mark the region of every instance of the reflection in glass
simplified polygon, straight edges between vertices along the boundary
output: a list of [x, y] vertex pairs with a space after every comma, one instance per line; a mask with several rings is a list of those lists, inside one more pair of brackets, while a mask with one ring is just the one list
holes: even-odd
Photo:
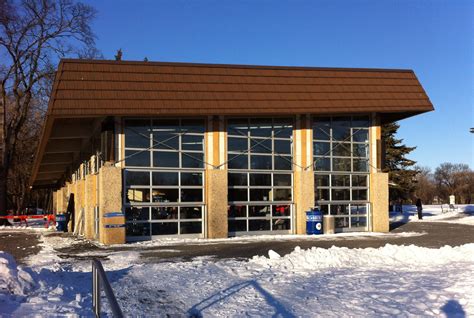
[[146, 148], [150, 147], [150, 120], [127, 120], [125, 123], [124, 133], [125, 135], [125, 147], [132, 148]]
[[164, 203], [171, 202], [178, 202], [179, 193], [178, 189], [166, 189], [160, 188], [162, 189], [153, 189], [152, 192], [152, 202], [166, 202]]
[[292, 200], [292, 196], [291, 189], [274, 189], [274, 192], [273, 201], [290, 201]]
[[268, 154], [272, 153], [272, 142], [271, 140], [259, 139], [252, 139], [251, 142], [250, 146], [252, 154], [253, 153], [261, 153]]
[[353, 156], [356, 157], [364, 158], [368, 158], [368, 145], [366, 144], [353, 144]]
[[242, 155], [228, 154], [228, 168], [231, 169], [248, 169], [248, 156], [246, 155]]
[[179, 148], [179, 136], [177, 133], [161, 132], [154, 132], [153, 135], [153, 148], [155, 149], [176, 150]]
[[332, 154], [333, 156], [350, 157], [351, 155], [351, 153], [350, 144], [338, 143], [334, 143], [333, 145]]
[[368, 141], [368, 130], [366, 129], [356, 129], [355, 127], [354, 132], [352, 138], [354, 142], [363, 142], [367, 143]]
[[249, 231], [269, 231], [270, 229], [270, 220], [249, 220]]
[[156, 220], [157, 219], [178, 219], [178, 208], [176, 207], [152, 207], [151, 210], [152, 215], [152, 219]]
[[352, 186], [355, 187], [367, 187], [367, 175], [358, 175], [354, 174], [353, 176], [352, 174]]
[[150, 153], [147, 151], [140, 151], [126, 150], [125, 153], [125, 158], [126, 156], [125, 162], [126, 166], [147, 167], [151, 166], [150, 165]]
[[318, 174], [314, 176], [315, 180], [315, 184], [316, 188], [320, 187], [324, 187], [329, 186], [329, 175], [320, 175]]
[[356, 189], [352, 190], [352, 200], [360, 201], [364, 201], [367, 200], [367, 190], [365, 189]]
[[291, 186], [291, 174], [273, 174], [273, 185], [276, 186]]
[[250, 192], [250, 201], [268, 201], [272, 199], [270, 199], [271, 189], [251, 189]]
[[189, 150], [204, 151], [203, 142], [204, 139], [203, 136], [187, 135], [183, 135], [182, 138], [182, 149], [185, 150]]
[[363, 172], [368, 172], [368, 160], [362, 159], [354, 159], [354, 171]]
[[181, 131], [187, 133], [204, 133], [205, 129], [204, 121], [199, 119], [182, 119], [181, 122]]
[[170, 185], [170, 186], [174, 185], [178, 185], [178, 172], [152, 172], [152, 177], [153, 185]]
[[150, 235], [150, 223], [127, 223], [126, 226], [126, 235], [129, 236], [134, 237], [145, 236], [149, 237]]
[[181, 202], [203, 202], [202, 189], [181, 189]]
[[228, 207], [228, 217], [246, 217], [246, 206], [244, 205], [232, 205]]
[[156, 167], [173, 167], [178, 168], [179, 166], [179, 153], [177, 152], [172, 152], [154, 151], [153, 154], [153, 166]]
[[245, 173], [229, 173], [228, 176], [228, 180], [229, 186], [246, 186], [247, 184], [247, 174]]
[[147, 207], [127, 207], [125, 211], [125, 216], [127, 221], [134, 220], [148, 220], [149, 218], [149, 208]]
[[270, 216], [271, 210], [270, 211], [270, 206], [249, 206], [248, 208], [249, 213], [249, 217], [263, 217]]
[[250, 176], [250, 185], [253, 186], [270, 186], [271, 184], [271, 174], [261, 174], [251, 173]]
[[346, 171], [350, 172], [351, 170], [351, 159], [349, 158], [334, 158], [333, 161], [333, 171]]
[[152, 235], [174, 235], [178, 234], [178, 223], [176, 222], [161, 222], [159, 223], [152, 223]]
[[254, 155], [252, 155], [251, 158], [251, 169], [271, 170], [272, 168], [272, 156]]
[[274, 140], [274, 152], [280, 154], [290, 154], [292, 153], [291, 148], [292, 145], [290, 140]]
[[329, 189], [324, 189], [316, 188], [315, 195], [316, 193], [315, 201], [329, 200]]
[[326, 156], [330, 154], [330, 143], [328, 142], [314, 142], [313, 145], [313, 149], [314, 155], [317, 155]]
[[246, 138], [237, 138], [229, 137], [228, 140], [228, 151], [233, 152], [243, 152], [248, 150], [248, 139]]
[[349, 187], [350, 185], [350, 175], [332, 175], [332, 186], [343, 187]]
[[260, 119], [250, 120], [250, 132], [251, 136], [262, 137], [271, 137], [272, 133], [272, 120], [270, 119], [262, 119], [264, 118]]
[[345, 215], [349, 214], [349, 206], [346, 204], [332, 204], [330, 208], [331, 212], [331, 215]]
[[331, 170], [330, 165], [330, 160], [329, 158], [321, 157], [316, 157], [314, 160], [314, 167], [316, 171], [329, 171]]
[[367, 218], [365, 217], [351, 217], [351, 227], [366, 227], [367, 225]]
[[201, 233], [202, 231], [202, 223], [200, 222], [181, 222], [180, 225], [180, 234], [190, 234]]
[[247, 193], [247, 189], [228, 189], [228, 198], [229, 202], [240, 201], [246, 201], [248, 200]]
[[281, 219], [276, 219], [272, 220], [272, 230], [276, 231], [281, 230], [291, 230], [290, 219], [283, 219], [279, 218]]
[[200, 207], [181, 207], [180, 210], [180, 218], [183, 219], [201, 219], [202, 215], [202, 208]]
[[349, 201], [350, 199], [350, 189], [332, 189], [332, 200], [335, 201]]
[[201, 153], [182, 153], [182, 167], [185, 168], [203, 168], [203, 154]]
[[247, 231], [247, 227], [246, 220], [229, 220], [228, 223], [228, 232], [231, 233], [246, 231]]
[[292, 170], [292, 162], [291, 157], [287, 156], [275, 156], [274, 159], [275, 165], [274, 169], [277, 170]]
[[273, 205], [273, 209], [272, 213], [273, 217], [284, 216], [290, 216], [291, 214], [291, 210], [290, 205]]
[[181, 185], [186, 186], [202, 186], [203, 182], [202, 173], [195, 172], [187, 173], [182, 172], [181, 175]]
[[126, 184], [127, 186], [132, 185], [149, 185], [150, 183], [150, 176], [149, 172], [135, 171], [127, 171], [126, 174]]
[[127, 193], [126, 202], [131, 203], [150, 202], [150, 190], [148, 189], [129, 189], [131, 188], [127, 189]]

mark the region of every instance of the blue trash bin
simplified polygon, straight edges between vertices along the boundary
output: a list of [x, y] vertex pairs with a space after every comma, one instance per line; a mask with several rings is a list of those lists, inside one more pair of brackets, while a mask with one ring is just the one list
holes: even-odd
[[312, 209], [314, 210], [307, 211], [306, 214], [307, 218], [306, 227], [306, 232], [308, 235], [321, 234], [323, 233], [323, 219], [321, 211], [318, 209]]
[[66, 228], [66, 216], [63, 214], [57, 214], [56, 217], [56, 227], [57, 231], [64, 232]]

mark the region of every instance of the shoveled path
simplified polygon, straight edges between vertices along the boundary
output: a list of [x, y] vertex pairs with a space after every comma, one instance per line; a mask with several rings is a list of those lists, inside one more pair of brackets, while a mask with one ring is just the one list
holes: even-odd
[[313, 247], [329, 248], [333, 246], [352, 248], [378, 248], [386, 244], [403, 245], [413, 245], [432, 248], [438, 248], [445, 245], [456, 246], [474, 242], [474, 226], [460, 224], [440, 222], [411, 222], [406, 224], [393, 224], [391, 233], [395, 234], [407, 232], [415, 232], [424, 234], [403, 237], [395, 235], [373, 236], [345, 236], [330, 238], [294, 239], [273, 239], [253, 241], [242, 240], [219, 242], [206, 241], [201, 243], [188, 243], [157, 246], [144, 246], [132, 244], [106, 248], [97, 246], [86, 241], [82, 243], [69, 247], [57, 249], [60, 256], [66, 258], [78, 258], [85, 259], [89, 258], [88, 252], [94, 252], [95, 257], [105, 258], [113, 257], [113, 252], [126, 251], [140, 251], [143, 261], [153, 263], [177, 260], [190, 260], [196, 257], [210, 257], [218, 259], [235, 258], [249, 258], [255, 255], [268, 255], [268, 250], [272, 249], [281, 255], [291, 253], [297, 245], [304, 249]]
[[12, 228], [7, 230], [0, 230], [0, 250], [8, 253], [14, 256], [15, 260], [20, 264], [23, 264], [27, 257], [31, 255], [35, 255], [42, 249], [39, 245], [40, 241], [40, 234], [28, 231], [28, 232]]

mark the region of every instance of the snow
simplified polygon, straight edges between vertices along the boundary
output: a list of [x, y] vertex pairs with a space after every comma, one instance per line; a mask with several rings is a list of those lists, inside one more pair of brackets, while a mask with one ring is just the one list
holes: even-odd
[[[200, 257], [188, 262], [172, 261], [150, 264], [141, 259], [139, 250], [111, 252], [103, 263], [119, 303], [126, 316], [185, 316], [194, 315], [208, 317], [273, 316], [279, 317], [344, 316], [435, 316], [459, 314], [474, 315], [474, 301], [471, 296], [474, 286], [474, 244], [453, 247], [447, 246], [437, 249], [432, 249], [413, 246], [397, 246], [388, 244], [380, 248], [353, 249], [333, 247], [328, 249], [316, 248], [305, 250], [298, 247], [290, 254], [283, 256], [272, 250], [268, 251], [266, 256], [256, 256], [247, 260], [215, 260], [210, 257]], [[8, 279], [0, 280], [0, 290], [5, 290], [5, 286], [16, 286], [1, 294], [0, 307], [8, 316], [30, 316], [34, 314], [62, 316], [66, 315], [91, 316], [91, 261], [59, 258], [53, 248], [78, 244], [74, 238], [42, 235], [41, 253], [29, 259], [27, 268], [18, 267], [7, 253], [0, 254], [0, 274]]]
[[399, 222], [405, 223], [410, 222], [442, 222], [474, 225], [474, 205], [456, 205], [454, 210], [449, 209], [449, 205], [427, 205], [423, 206], [423, 220], [418, 220], [416, 205], [403, 205], [403, 213], [397, 212], [390, 212], [390, 223]]

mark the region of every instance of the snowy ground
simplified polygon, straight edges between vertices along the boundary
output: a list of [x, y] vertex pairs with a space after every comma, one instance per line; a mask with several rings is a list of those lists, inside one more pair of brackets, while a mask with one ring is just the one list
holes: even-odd
[[455, 209], [450, 209], [448, 205], [444, 204], [445, 205], [427, 205], [423, 206], [423, 220], [418, 220], [417, 209], [415, 205], [403, 205], [403, 213], [397, 212], [390, 212], [390, 223], [399, 222], [405, 223], [414, 221], [417, 222], [423, 221], [434, 222], [443, 222], [463, 224], [474, 225], [474, 205], [455, 205]]
[[[442, 316], [455, 317], [474, 316], [474, 244], [434, 249], [413, 246], [397, 246], [388, 244], [380, 248], [352, 249], [333, 247], [329, 249], [315, 248], [304, 250], [297, 248], [291, 253], [282, 257], [270, 250], [266, 256], [256, 256], [247, 260], [217, 260], [210, 258], [196, 258], [189, 262], [164, 262], [144, 265], [137, 251], [113, 251], [103, 263], [119, 302], [126, 316], [178, 316], [231, 317], [252, 316], [301, 317], [324, 316], [332, 317], [351, 316], [377, 317], [390, 316]], [[0, 316], [91, 316], [91, 286], [90, 261], [59, 258], [53, 248], [75, 244], [73, 239], [49, 235], [42, 229], [42, 251], [28, 260], [28, 266], [18, 266], [8, 254], [0, 252]], [[425, 221], [472, 223], [472, 205], [456, 212], [442, 213], [440, 208], [425, 207]], [[406, 212], [390, 215], [393, 221], [415, 221], [416, 208], [407, 207]], [[164, 240], [155, 244], [174, 245], [176, 241]]]

